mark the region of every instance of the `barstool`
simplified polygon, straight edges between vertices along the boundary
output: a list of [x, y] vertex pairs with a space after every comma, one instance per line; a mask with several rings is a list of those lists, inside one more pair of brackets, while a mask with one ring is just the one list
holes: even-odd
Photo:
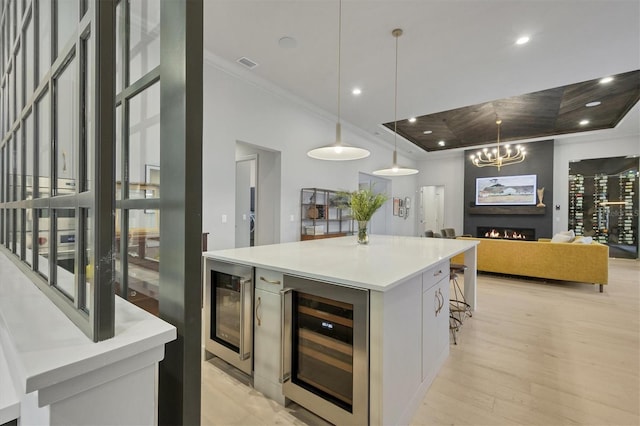
[[458, 281], [458, 274], [463, 273], [467, 269], [466, 265], [452, 263], [450, 266], [450, 280], [453, 284], [454, 297], [450, 301], [450, 329], [452, 332], [454, 340], [454, 344], [457, 344], [457, 333], [467, 315], [472, 318], [472, 312], [469, 304], [467, 303], [462, 290]]
[[454, 339], [454, 344], [457, 345], [457, 333], [459, 329], [462, 324], [459, 319], [454, 316], [453, 312], [450, 312], [449, 323], [449, 328], [452, 333], [453, 341]]

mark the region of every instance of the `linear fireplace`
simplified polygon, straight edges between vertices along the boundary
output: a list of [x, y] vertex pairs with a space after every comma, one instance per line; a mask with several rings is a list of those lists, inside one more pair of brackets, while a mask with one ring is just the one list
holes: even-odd
[[477, 237], [482, 238], [509, 239], [523, 240], [534, 241], [536, 236], [535, 233], [535, 229], [531, 228], [498, 227], [482, 226], [477, 226]]

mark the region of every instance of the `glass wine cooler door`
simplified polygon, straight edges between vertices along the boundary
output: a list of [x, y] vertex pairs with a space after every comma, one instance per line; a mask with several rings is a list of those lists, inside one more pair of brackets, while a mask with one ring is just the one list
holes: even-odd
[[236, 276], [230, 275], [215, 271], [211, 271], [214, 275], [212, 281], [215, 286], [215, 302], [213, 306], [216, 315], [212, 318], [212, 326], [213, 332], [211, 338], [221, 344], [239, 353], [240, 347], [241, 305], [241, 278]]
[[233, 365], [247, 374], [252, 375], [252, 358], [253, 324], [252, 320], [253, 292], [253, 268], [245, 266], [226, 263], [207, 259], [206, 282], [205, 313], [206, 317], [205, 324], [205, 347], [206, 351]]
[[292, 375], [293, 382], [329, 400], [348, 411], [352, 411], [353, 397], [353, 305], [297, 291], [294, 295], [295, 312], [294, 341], [296, 357], [293, 362]]
[[334, 424], [367, 424], [369, 412], [368, 397], [369, 374], [368, 355], [368, 313], [369, 295], [368, 291], [339, 286], [333, 284], [284, 275], [285, 287], [282, 291], [283, 322], [282, 329], [282, 369], [283, 393], [287, 397]]

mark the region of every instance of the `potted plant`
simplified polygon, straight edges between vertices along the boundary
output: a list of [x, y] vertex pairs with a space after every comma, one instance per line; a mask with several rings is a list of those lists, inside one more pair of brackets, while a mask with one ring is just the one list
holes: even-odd
[[376, 211], [388, 200], [388, 195], [381, 193], [375, 193], [370, 189], [362, 189], [351, 192], [343, 191], [338, 194], [346, 200], [345, 207], [350, 208], [354, 219], [358, 222], [358, 244], [368, 244], [368, 235], [367, 228], [368, 222]]

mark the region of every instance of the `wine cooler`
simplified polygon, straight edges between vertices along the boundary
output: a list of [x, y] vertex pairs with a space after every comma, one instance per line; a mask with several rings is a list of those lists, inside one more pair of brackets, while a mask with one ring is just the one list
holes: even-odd
[[344, 287], [324, 282], [285, 275], [282, 293], [282, 378], [284, 395], [313, 412], [335, 424], [368, 424], [368, 403], [369, 369], [368, 358], [368, 316], [369, 296], [368, 291]]
[[247, 374], [252, 375], [252, 357], [253, 325], [252, 321], [253, 291], [253, 267], [244, 266], [216, 261], [208, 259], [206, 264], [205, 327], [205, 349], [210, 353], [226, 361]]

